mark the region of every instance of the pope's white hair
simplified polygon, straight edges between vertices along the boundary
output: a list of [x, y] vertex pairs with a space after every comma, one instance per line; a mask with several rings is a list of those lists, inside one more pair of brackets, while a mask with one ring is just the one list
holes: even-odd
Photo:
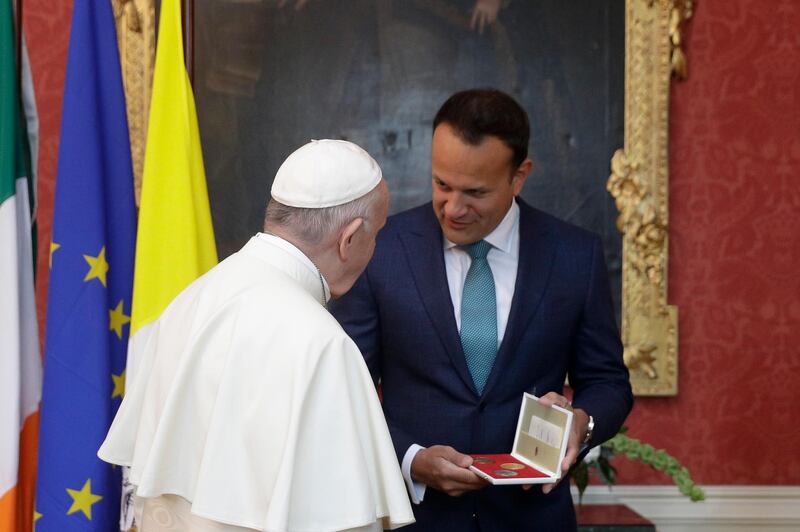
[[350, 222], [358, 218], [363, 218], [366, 229], [369, 229], [378, 203], [383, 198], [382, 185], [380, 184], [361, 197], [344, 204], [325, 208], [303, 208], [287, 206], [273, 199], [269, 201], [266, 211], [264, 227], [267, 232], [274, 228], [280, 228], [291, 233], [306, 243], [312, 245], [317, 244], [337, 233]]

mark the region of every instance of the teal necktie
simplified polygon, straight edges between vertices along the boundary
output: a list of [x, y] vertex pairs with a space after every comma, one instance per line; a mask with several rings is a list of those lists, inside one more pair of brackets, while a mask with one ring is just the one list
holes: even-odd
[[467, 364], [478, 393], [482, 393], [494, 363], [497, 351], [497, 331], [495, 286], [492, 272], [487, 259], [488, 253], [492, 247], [488, 242], [483, 240], [463, 247], [472, 259], [464, 284], [461, 305], [461, 341]]

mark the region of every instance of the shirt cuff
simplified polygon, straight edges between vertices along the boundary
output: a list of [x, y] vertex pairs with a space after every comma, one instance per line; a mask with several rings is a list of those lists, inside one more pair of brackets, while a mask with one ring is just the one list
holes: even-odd
[[426, 485], [420, 482], [414, 481], [411, 477], [411, 465], [414, 458], [419, 451], [425, 448], [417, 444], [412, 444], [405, 453], [401, 466], [401, 471], [409, 493], [412, 504], [419, 504], [423, 501], [426, 489]]

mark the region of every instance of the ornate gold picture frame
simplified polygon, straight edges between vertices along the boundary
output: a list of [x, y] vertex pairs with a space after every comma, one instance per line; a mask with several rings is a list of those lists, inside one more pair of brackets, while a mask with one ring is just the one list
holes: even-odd
[[668, 290], [667, 284], [669, 217], [668, 187], [669, 183], [669, 94], [672, 75], [682, 79], [687, 75], [686, 60], [681, 47], [681, 24], [692, 15], [693, 0], [626, 0], [625, 117], [624, 148], [616, 152], [611, 163], [611, 174], [606, 187], [615, 199], [619, 214], [617, 225], [623, 236], [622, 295], [621, 330], [625, 362], [631, 373], [631, 381], [636, 395], [659, 396], [676, 395], [678, 391], [678, 331], [677, 308], [667, 302]]
[[[625, 0], [625, 119], [624, 148], [617, 151], [612, 159], [607, 188], [615, 199], [619, 214], [617, 225], [623, 236], [622, 295], [621, 330], [625, 361], [629, 368], [635, 394], [650, 396], [676, 395], [678, 390], [678, 337], [677, 308], [667, 303], [667, 283], [669, 216], [668, 190], [669, 178], [668, 140], [669, 122], [669, 91], [672, 77], [686, 78], [686, 60], [681, 47], [681, 25], [692, 15], [694, 0]], [[155, 48], [155, 0], [111, 0], [115, 10], [126, 91], [137, 193], [140, 185]]]

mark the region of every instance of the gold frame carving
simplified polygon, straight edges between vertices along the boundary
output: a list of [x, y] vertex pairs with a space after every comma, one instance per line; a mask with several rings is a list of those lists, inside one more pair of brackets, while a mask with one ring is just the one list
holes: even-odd
[[617, 227], [623, 233], [622, 274], [622, 317], [621, 329], [625, 362], [631, 373], [631, 380], [635, 395], [658, 396], [678, 395], [678, 334], [677, 307], [667, 304], [667, 281], [669, 217], [668, 200], [669, 171], [668, 165], [669, 96], [672, 75], [683, 80], [687, 74], [687, 60], [682, 48], [681, 24], [693, 14], [693, 0], [626, 0], [624, 148], [614, 153], [607, 188], [614, 198], [619, 212]]
[[125, 93], [128, 123], [133, 169], [136, 204], [139, 205], [147, 130], [155, 56], [155, 27], [156, 23], [155, 0], [110, 0], [112, 5], [115, 18]]

